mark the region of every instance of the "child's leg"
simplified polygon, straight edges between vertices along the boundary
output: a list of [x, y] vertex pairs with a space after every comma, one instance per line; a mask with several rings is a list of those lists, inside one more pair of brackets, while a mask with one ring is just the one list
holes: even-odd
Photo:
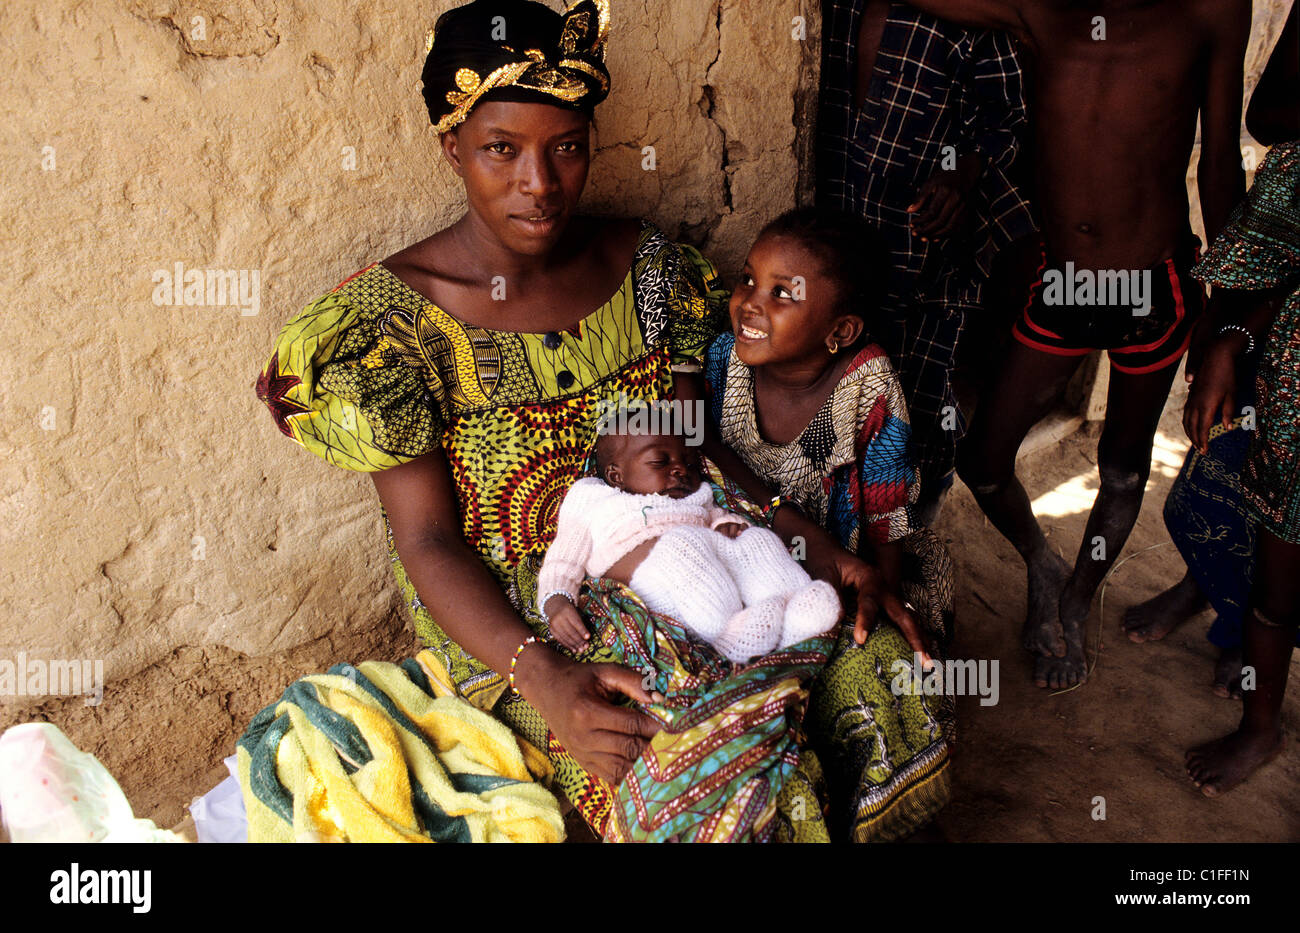
[[778, 596], [788, 598], [811, 582], [810, 576], [789, 553], [778, 535], [764, 528], [751, 527], [732, 540], [716, 532], [718, 557], [736, 583], [743, 603], [747, 606]]
[[1069, 565], [1049, 545], [1032, 512], [1028, 495], [1015, 475], [1016, 454], [1029, 429], [1050, 410], [1082, 358], [1037, 351], [1014, 339], [993, 385], [980, 400], [969, 434], [958, 451], [958, 472], [991, 523], [1015, 547], [1026, 564], [1028, 584], [1028, 605], [1023, 631], [1023, 645], [1040, 658], [1066, 655], [1067, 648], [1059, 615], [1060, 596], [1070, 572]]
[[719, 561], [715, 539], [726, 541], [724, 536], [707, 528], [685, 526], [671, 528], [658, 539], [650, 553], [634, 572], [630, 580], [631, 588], [652, 610], [670, 616], [704, 639], [710, 642], [719, 635], [730, 618], [742, 609], [741, 596], [728, 569]]
[[1151, 467], [1153, 439], [1179, 363], [1177, 358], [1160, 371], [1136, 374], [1119, 371], [1112, 360], [1105, 422], [1097, 449], [1100, 489], [1092, 507], [1071, 575], [1060, 597], [1059, 617], [1067, 647], [1065, 657], [1041, 657], [1035, 660], [1035, 677], [1037, 684], [1059, 690], [1087, 680], [1087, 662], [1084, 646], [1084, 634], [1095, 592], [1121, 552], [1138, 517]]
[[1300, 615], [1300, 544], [1285, 542], [1261, 527], [1257, 536], [1255, 581], [1243, 631], [1243, 660], [1246, 668], [1253, 668], [1255, 675], [1254, 689], [1243, 689], [1243, 716], [1237, 731], [1187, 752], [1187, 773], [1206, 796], [1215, 796], [1230, 789], [1280, 753], [1285, 743], [1281, 726], [1281, 708]]

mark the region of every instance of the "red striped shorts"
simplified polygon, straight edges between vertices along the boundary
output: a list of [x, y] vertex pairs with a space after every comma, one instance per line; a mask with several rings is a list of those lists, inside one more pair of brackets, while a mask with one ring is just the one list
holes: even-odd
[[[1103, 273], [1073, 269], [1072, 264], [1049, 263], [1044, 246], [1038, 278], [1031, 287], [1024, 311], [1013, 327], [1014, 338], [1030, 348], [1057, 355], [1081, 356], [1098, 349], [1107, 349], [1113, 368], [1127, 374], [1151, 373], [1177, 363], [1189, 345], [1192, 328], [1206, 306], [1203, 286], [1188, 274], [1199, 258], [1199, 240], [1189, 231], [1173, 256], [1146, 270]], [[1141, 294], [1143, 315], [1135, 314], [1135, 296]], [[1125, 301], [1112, 300], [1122, 293]]]

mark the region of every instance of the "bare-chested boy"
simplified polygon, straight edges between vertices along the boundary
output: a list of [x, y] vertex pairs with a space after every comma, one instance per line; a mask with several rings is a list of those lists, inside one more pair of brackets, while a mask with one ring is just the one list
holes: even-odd
[[[1187, 274], [1195, 255], [1184, 177], [1201, 117], [1198, 183], [1206, 234], [1215, 237], [1245, 190], [1239, 145], [1244, 56], [1251, 20], [1251, 0], [912, 0], [914, 6], [960, 23], [1010, 31], [1030, 50], [1038, 202], [1043, 221], [1044, 275], [1014, 331], [1016, 339], [959, 455], [958, 471], [991, 521], [1015, 546], [1028, 566], [1028, 605], [1023, 642], [1035, 656], [1035, 680], [1040, 686], [1067, 687], [1087, 679], [1083, 634], [1094, 594], [1125, 543], [1140, 510], [1158, 420], [1203, 300], [1202, 289]], [[1106, 418], [1098, 449], [1100, 488], [1073, 568], [1052, 551], [1033, 515], [1026, 492], [1015, 476], [1015, 454], [1031, 426], [1049, 410], [1085, 354], [1103, 346], [1110, 351], [1111, 368]], [[1097, 301], [1103, 280], [1110, 300]]]

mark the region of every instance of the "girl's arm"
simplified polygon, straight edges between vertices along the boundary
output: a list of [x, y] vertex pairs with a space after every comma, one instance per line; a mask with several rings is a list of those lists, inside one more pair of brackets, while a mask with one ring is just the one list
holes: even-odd
[[[1285, 301], [1286, 288], [1251, 291], [1237, 291], [1216, 286], [1205, 316], [1208, 323], [1204, 350], [1194, 372], [1188, 372], [1186, 377], [1192, 384], [1183, 412], [1183, 424], [1191, 444], [1204, 455], [1208, 453], [1209, 433], [1218, 421], [1226, 428], [1239, 413], [1235, 409], [1238, 383], [1237, 360], [1254, 341], [1256, 354], [1260, 352], [1276, 312]], [[1234, 325], [1232, 329], [1220, 331], [1224, 325]]]
[[901, 593], [901, 579], [902, 549], [899, 540], [884, 543], [868, 544], [869, 556], [865, 557], [879, 569], [885, 587], [892, 592]]
[[[391, 526], [398, 554], [423, 603], [447, 634], [469, 653], [506, 678], [517, 649], [532, 633], [519, 617], [475, 551], [462, 539], [450, 469], [439, 449], [401, 465], [371, 474]], [[641, 685], [642, 674], [615, 664], [583, 664], [568, 660], [543, 643], [530, 645], [520, 653], [516, 671], [516, 687], [539, 711], [561, 743], [586, 768], [612, 784], [618, 783], [660, 725], [640, 711], [613, 705], [611, 700], [621, 693], [642, 703], [655, 700]]]

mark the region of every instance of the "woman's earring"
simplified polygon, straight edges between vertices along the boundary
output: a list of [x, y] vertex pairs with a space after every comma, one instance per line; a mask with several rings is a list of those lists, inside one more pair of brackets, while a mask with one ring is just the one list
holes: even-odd
[[831, 355], [835, 355], [838, 351], [838, 343], [835, 339], [831, 339], [830, 343], [828, 348]]

